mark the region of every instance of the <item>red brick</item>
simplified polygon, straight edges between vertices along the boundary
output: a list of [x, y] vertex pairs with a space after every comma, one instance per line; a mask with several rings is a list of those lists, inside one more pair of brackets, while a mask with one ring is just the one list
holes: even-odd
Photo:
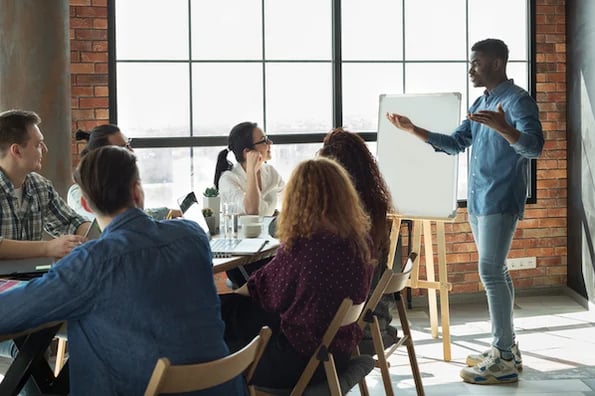
[[97, 18], [93, 19], [93, 28], [98, 29], [107, 29], [108, 25], [108, 22], [106, 18]]
[[97, 86], [99, 87], [94, 87], [94, 96], [99, 97], [107, 97], [109, 92], [107, 87]]
[[84, 62], [107, 62], [108, 60], [108, 54], [105, 52], [81, 52], [81, 60]]
[[75, 36], [76, 40], [107, 40], [107, 31], [105, 30], [89, 29], [77, 29], [75, 33]]
[[108, 98], [100, 97], [102, 98], [80, 98], [79, 100], [79, 104], [80, 108], [84, 109], [89, 108], [93, 109], [96, 108], [106, 108], [110, 105], [109, 104]]

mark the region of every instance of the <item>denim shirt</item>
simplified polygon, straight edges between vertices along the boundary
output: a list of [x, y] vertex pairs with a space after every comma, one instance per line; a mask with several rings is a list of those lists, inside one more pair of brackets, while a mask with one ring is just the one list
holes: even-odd
[[511, 79], [500, 84], [490, 92], [486, 90], [473, 104], [469, 109], [469, 114], [484, 110], [497, 111], [498, 103], [502, 104], [507, 123], [516, 129], [521, 133], [517, 143], [511, 144], [495, 131], [483, 124], [466, 119], [451, 135], [447, 135], [430, 132], [428, 141], [436, 150], [450, 154], [457, 154], [472, 145], [468, 179], [468, 213], [477, 216], [506, 213], [516, 215], [522, 218], [527, 194], [527, 172], [530, 159], [537, 158], [542, 152], [544, 141], [537, 104], [527, 92], [514, 84]]
[[[224, 326], [220, 313], [220, 303], [214, 283], [211, 253], [207, 237], [197, 224], [186, 220], [155, 221], [138, 209], [129, 209], [113, 220], [98, 239], [81, 245], [61, 260], [43, 277], [32, 280], [24, 287], [0, 293], [0, 335], [19, 331], [52, 321], [67, 320], [70, 355], [70, 395], [121, 395], [130, 396], [143, 394], [158, 358], [167, 356], [173, 364], [197, 363], [217, 359], [229, 354], [223, 338]], [[245, 385], [242, 378], [237, 377], [232, 381], [205, 391], [193, 393], [199, 395], [245, 395]]]

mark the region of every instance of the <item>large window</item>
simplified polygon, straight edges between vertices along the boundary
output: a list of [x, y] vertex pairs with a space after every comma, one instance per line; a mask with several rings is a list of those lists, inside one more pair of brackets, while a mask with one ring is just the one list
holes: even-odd
[[[469, 49], [474, 42], [490, 37], [502, 38], [510, 48], [508, 75], [519, 85], [531, 91], [531, 31], [529, 21], [531, 2], [523, 0], [501, 0], [495, 3], [479, 0], [272, 0], [110, 0], [110, 73], [111, 117], [132, 140], [139, 159], [148, 205], [174, 205], [177, 198], [192, 190], [199, 192], [212, 184], [217, 152], [225, 147], [229, 130], [238, 122], [255, 121], [274, 139], [272, 164], [287, 178], [297, 162], [315, 154], [325, 133], [337, 125], [362, 134], [374, 153], [378, 116], [379, 94], [439, 92], [461, 92], [463, 99], [461, 118], [465, 116], [468, 105], [483, 92], [470, 86], [467, 75]], [[458, 196], [462, 201], [466, 196], [467, 154], [461, 154]]]

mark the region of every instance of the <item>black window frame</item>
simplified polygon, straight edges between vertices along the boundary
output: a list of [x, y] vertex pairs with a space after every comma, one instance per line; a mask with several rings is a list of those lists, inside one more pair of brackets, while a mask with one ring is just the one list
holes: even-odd
[[[339, 127], [343, 125], [342, 98], [342, 67], [344, 63], [359, 63], [355, 61], [346, 61], [342, 60], [341, 43], [341, 0], [332, 0], [332, 56], [331, 60], [333, 77], [332, 85], [333, 121], [333, 127]], [[192, 136], [192, 105], [190, 111], [190, 136], [170, 137], [134, 137], [133, 142], [133, 148], [181, 148], [227, 146], [227, 131], [222, 131], [222, 135], [212, 136]], [[108, 16], [108, 77], [109, 121], [114, 124], [118, 123], [117, 105], [116, 28], [115, 4], [117, 0], [107, 0]], [[530, 95], [536, 99], [536, 0], [527, 0], [527, 10], [529, 39], [528, 46], [528, 86]], [[278, 144], [322, 143], [326, 133], [299, 133], [295, 134], [272, 134], [268, 136]], [[531, 159], [528, 178], [529, 186], [527, 204], [535, 204], [537, 200], [537, 170], [536, 159]], [[367, 142], [377, 142], [377, 132], [362, 132], [358, 134]], [[458, 199], [458, 207], [466, 209], [467, 199]], [[404, 60], [393, 62], [405, 64], [417, 62]], [[182, 63], [197, 63], [201, 61], [189, 60]], [[466, 155], [469, 164], [469, 150], [460, 155]], [[141, 62], [156, 62], [156, 60], [144, 60]], [[405, 35], [403, 35], [403, 49], [405, 46]], [[188, 0], [190, 10], [192, 0]], [[418, 63], [431, 63], [430, 60]], [[265, 63], [274, 61], [261, 60]]]

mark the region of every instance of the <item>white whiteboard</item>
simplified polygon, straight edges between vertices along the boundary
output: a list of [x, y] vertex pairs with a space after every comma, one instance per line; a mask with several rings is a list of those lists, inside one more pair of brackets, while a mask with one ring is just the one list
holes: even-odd
[[430, 94], [380, 95], [377, 149], [377, 162], [391, 192], [395, 211], [405, 217], [452, 218], [456, 217], [457, 196], [458, 155], [449, 155], [435, 151], [433, 147], [407, 132], [396, 128], [386, 118], [386, 113], [397, 113], [409, 117], [413, 123], [422, 128], [435, 132], [450, 133], [460, 125], [461, 93], [434, 93]]

